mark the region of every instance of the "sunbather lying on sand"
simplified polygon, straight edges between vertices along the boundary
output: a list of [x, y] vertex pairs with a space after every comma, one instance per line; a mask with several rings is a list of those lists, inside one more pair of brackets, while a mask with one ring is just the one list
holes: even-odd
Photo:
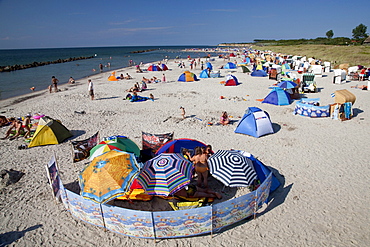
[[199, 198], [203, 197], [214, 198], [222, 199], [222, 195], [220, 193], [213, 191], [209, 189], [204, 189], [195, 185], [189, 185], [174, 194], [176, 195], [175, 196], [187, 197], [192, 198]]

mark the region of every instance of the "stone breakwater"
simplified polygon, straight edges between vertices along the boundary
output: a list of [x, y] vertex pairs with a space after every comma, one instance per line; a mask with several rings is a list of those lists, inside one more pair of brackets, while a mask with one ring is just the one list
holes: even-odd
[[143, 53], [158, 50], [156, 49], [149, 49], [145, 50], [132, 51], [129, 53]]
[[15, 64], [17, 65], [0, 66], [0, 72], [8, 72], [12, 71], [25, 69], [34, 67], [43, 66], [51, 64], [63, 63], [68, 62], [86, 59], [90, 59], [95, 57], [94, 56], [90, 56], [88, 57], [76, 57], [65, 59], [60, 59], [52, 61], [40, 62], [34, 62], [30, 64], [21, 65]]

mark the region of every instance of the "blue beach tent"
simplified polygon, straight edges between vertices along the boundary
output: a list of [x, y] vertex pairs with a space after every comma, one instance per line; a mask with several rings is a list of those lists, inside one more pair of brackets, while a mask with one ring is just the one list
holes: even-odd
[[208, 71], [209, 70], [205, 69], [200, 73], [199, 77], [202, 78], [210, 78], [209, 73], [208, 75]]
[[181, 139], [177, 139], [167, 142], [163, 145], [157, 150], [156, 155], [158, 155], [162, 153], [182, 153], [182, 149], [184, 149], [185, 148], [189, 150], [191, 154], [194, 154], [194, 149], [199, 146], [200, 147], [207, 147], [205, 146], [207, 145], [200, 141], [192, 139], [186, 138], [179, 138]]
[[236, 69], [236, 65], [234, 63], [230, 62], [229, 62], [222, 68], [227, 69]]
[[260, 77], [266, 77], [267, 75], [267, 73], [263, 70], [256, 70], [252, 72], [251, 75], [251, 76]]
[[[254, 169], [257, 174], [258, 179], [262, 182], [261, 183], [265, 180], [272, 171], [265, 165], [251, 154], [247, 152], [239, 150], [238, 150], [241, 154], [251, 160], [253, 164]], [[270, 193], [276, 190], [281, 184], [274, 174], [272, 174], [272, 180], [271, 182]]]
[[261, 136], [274, 133], [274, 132], [270, 118], [267, 112], [264, 111], [259, 108], [255, 107], [249, 107], [242, 118], [239, 122], [234, 132], [253, 136], [257, 138]]
[[211, 70], [213, 70], [213, 67], [211, 63], [209, 62], [207, 62], [206, 65], [206, 69], [209, 68]]
[[262, 103], [266, 103], [276, 105], [288, 105], [291, 103], [291, 99], [289, 94], [284, 90], [278, 87], [274, 87], [271, 92], [266, 96], [262, 102]]

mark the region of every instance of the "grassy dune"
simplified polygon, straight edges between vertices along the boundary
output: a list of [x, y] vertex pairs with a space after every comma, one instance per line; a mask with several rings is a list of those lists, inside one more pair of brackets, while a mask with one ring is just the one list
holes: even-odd
[[339, 64], [348, 63], [352, 66], [357, 65], [362, 65], [366, 67], [370, 67], [370, 46], [341, 46], [319, 45], [296, 45], [294, 46], [265, 46], [261, 47], [253, 46], [251, 47], [260, 50], [272, 50], [270, 51], [294, 55], [298, 55], [310, 57], [315, 57], [316, 59], [320, 59], [324, 61], [330, 61], [334, 66]]

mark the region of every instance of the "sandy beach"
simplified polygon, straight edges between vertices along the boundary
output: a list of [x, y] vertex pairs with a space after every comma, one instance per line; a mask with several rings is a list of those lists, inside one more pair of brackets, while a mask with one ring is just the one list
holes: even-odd
[[[84, 140], [99, 131], [101, 138], [116, 135], [125, 135], [141, 146], [141, 131], [157, 134], [174, 132], [174, 138], [192, 138], [212, 145], [214, 150], [225, 149], [238, 149], [251, 153], [271, 169], [282, 184], [271, 196], [271, 201], [265, 210], [260, 212], [255, 220], [242, 221], [215, 234], [186, 238], [157, 240], [157, 246], [368, 246], [370, 242], [370, 173], [368, 157], [370, 142], [370, 102], [369, 91], [351, 88], [351, 86], [366, 84], [358, 81], [348, 81], [344, 84], [333, 84], [333, 72], [325, 72], [323, 77], [315, 77], [320, 92], [301, 95], [310, 98], [320, 98], [320, 105], [335, 103], [331, 95], [335, 90], [346, 89], [356, 95], [356, 101], [353, 107], [354, 117], [346, 122], [327, 118], [309, 118], [292, 114], [296, 103], [285, 106], [263, 104], [256, 100], [266, 97], [275, 81], [242, 73], [242, 69], [219, 69], [222, 77], [201, 79], [195, 82], [177, 82], [178, 76], [187, 69], [199, 76], [201, 66], [191, 70], [187, 60], [185, 69], [177, 66], [179, 60], [169, 60], [167, 64], [169, 71], [146, 71], [137, 74], [134, 67], [116, 70], [116, 75], [130, 73], [132, 80], [107, 81], [110, 71], [79, 80], [74, 84], [59, 85], [61, 91], [56, 93], [40, 92], [0, 101], [0, 115], [20, 117], [30, 113], [40, 113], [59, 120], [70, 130], [74, 137], [58, 145], [40, 146], [18, 151], [18, 146], [26, 144], [21, 136], [16, 140], [0, 140], [1, 169], [21, 171], [26, 174], [16, 183], [0, 188], [1, 211], [0, 246], [117, 246], [143, 246], [154, 245], [154, 240], [133, 238], [107, 231], [78, 220], [66, 211], [62, 203], [56, 203], [51, 193], [44, 167], [55, 153], [64, 185], [76, 183], [79, 173], [88, 161], [72, 162], [72, 148], [69, 140]], [[275, 133], [258, 138], [234, 133], [238, 121], [249, 106], [258, 107], [268, 112], [272, 120]], [[153, 93], [155, 101], [131, 102], [122, 99], [135, 82], [141, 82], [142, 76], [162, 78], [164, 72], [168, 81], [148, 84], [148, 90], [138, 94], [147, 97]], [[226, 87], [220, 83], [229, 72], [236, 76], [241, 85]], [[232, 123], [224, 127], [216, 124], [224, 110], [231, 116]], [[88, 78], [94, 82], [95, 100], [90, 100], [88, 93]], [[215, 58], [211, 62], [215, 69], [227, 63], [223, 58]], [[180, 105], [186, 109], [186, 118], [182, 120]], [[0, 136], [4, 136], [8, 127], [1, 127]]]

